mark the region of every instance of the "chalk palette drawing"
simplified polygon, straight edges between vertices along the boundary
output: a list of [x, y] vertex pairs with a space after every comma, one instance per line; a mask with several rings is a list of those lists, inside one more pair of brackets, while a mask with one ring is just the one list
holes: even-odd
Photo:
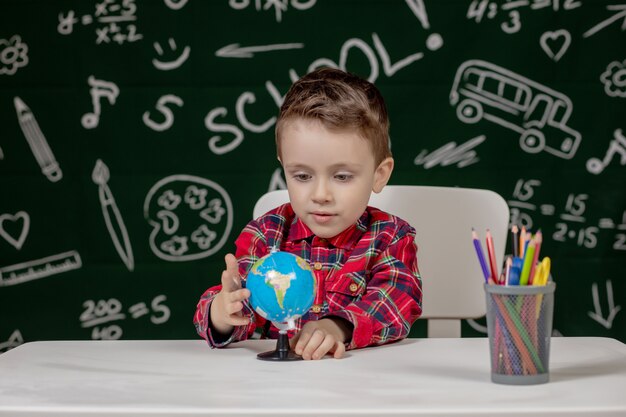
[[119, 94], [119, 89], [115, 83], [97, 79], [93, 76], [88, 76], [88, 83], [90, 87], [90, 93], [92, 101], [93, 112], [90, 112], [83, 115], [81, 119], [81, 123], [85, 129], [92, 129], [98, 126], [102, 109], [99, 101], [103, 98], [107, 100], [109, 104], [114, 105]]
[[458, 68], [450, 94], [450, 104], [456, 107], [456, 115], [462, 122], [470, 124], [476, 123], [483, 119], [519, 133], [519, 145], [525, 152], [533, 154], [544, 151], [564, 159], [573, 159], [581, 140], [581, 134], [567, 125], [573, 106], [571, 100], [563, 94], [497, 65], [482, 60], [468, 60]]
[[626, 166], [626, 138], [621, 129], [616, 129], [614, 132], [614, 138], [610, 143], [606, 153], [602, 161], [598, 158], [590, 158], [586, 163], [586, 168], [588, 172], [598, 175], [609, 165], [615, 155], [619, 155], [620, 159], [619, 160], [622, 166]]
[[271, 177], [270, 182], [268, 189], [268, 192], [276, 190], [282, 190], [287, 189], [286, 182], [282, 175], [282, 171], [283, 172], [282, 168], [276, 168]]
[[58, 16], [58, 21], [57, 30], [59, 34], [66, 35], [72, 34], [75, 24], [79, 23], [86, 27], [95, 23], [96, 45], [103, 44], [108, 44], [114, 42], [120, 45], [141, 40], [144, 36], [137, 32], [137, 27], [134, 23], [137, 19], [136, 13], [137, 7], [134, 0], [104, 0], [95, 3], [95, 10], [93, 14], [87, 14], [83, 15], [78, 19], [74, 10], [70, 10], [65, 14], [61, 12]]
[[0, 287], [20, 284], [37, 279], [43, 278], [51, 275], [82, 268], [82, 261], [78, 251], [70, 251], [58, 254], [35, 260], [7, 266], [0, 266]]
[[414, 160], [414, 165], [421, 166], [425, 169], [429, 169], [439, 165], [444, 167], [455, 164], [460, 168], [463, 168], [479, 161], [476, 152], [473, 148], [485, 141], [485, 135], [481, 135], [471, 139], [463, 144], [457, 146], [456, 142], [449, 142], [431, 153], [424, 149], [418, 154]]
[[24, 340], [20, 331], [17, 329], [12, 332], [7, 341], [0, 342], [0, 353], [3, 353], [24, 343]]
[[[155, 58], [152, 61], [153, 66], [158, 69], [162, 71], [168, 71], [179, 68], [189, 57], [191, 49], [189, 46], [185, 46], [182, 51], [178, 56], [171, 60], [167, 61], [161, 61]], [[155, 50], [159, 56], [164, 56], [165, 54], [162, 47], [158, 42], [154, 42], [153, 46]], [[173, 54], [175, 54], [177, 50], [177, 46], [175, 40], [169, 37], [168, 44]]]
[[626, 59], [622, 62], [616, 61], [611, 62], [607, 67], [606, 71], [601, 74], [600, 79], [604, 85], [604, 89], [607, 95], [611, 97], [617, 97], [626, 98]]
[[98, 187], [98, 196], [106, 226], [118, 254], [130, 272], [134, 270], [134, 257], [131, 244], [125, 224], [113, 195], [108, 185], [110, 175], [110, 171], [105, 163], [98, 159], [92, 172], [92, 180]]
[[16, 110], [19, 125], [27, 141], [32, 152], [44, 175], [52, 182], [56, 182], [62, 179], [63, 175], [58, 163], [48, 144], [48, 143], [39, 126], [32, 112], [24, 102], [17, 96], [14, 99], [14, 106]]
[[564, 29], [553, 31], [548, 31], [543, 33], [540, 38], [540, 45], [541, 47], [548, 57], [556, 62], [558, 62], [568, 49], [571, 43], [571, 37], [570, 32]]
[[598, 283], [593, 283], [591, 288], [594, 308], [594, 312], [588, 311], [588, 315], [595, 321], [607, 329], [611, 329], [615, 318], [617, 314], [621, 309], [621, 306], [615, 306], [612, 284], [611, 280], [607, 280], [605, 285], [608, 308], [606, 319], [603, 315], [598, 289]]
[[115, 298], [94, 300], [89, 299], [82, 303], [83, 311], [78, 318], [82, 328], [92, 329], [91, 336], [91, 340], [115, 340], [120, 339], [123, 334], [122, 324], [121, 322], [128, 319], [128, 315], [134, 320], [150, 314], [150, 322], [156, 325], [162, 324], [168, 321], [171, 315], [171, 312], [168, 306], [163, 303], [168, 299], [165, 295], [161, 294], [154, 297], [151, 301], [149, 306], [143, 301], [135, 303], [125, 310], [122, 302]]
[[19, 211], [14, 214], [3, 213], [5, 214], [0, 214], [0, 236], [6, 240], [10, 244], [18, 250], [21, 249], [28, 235], [30, 224], [30, 217], [28, 213], [24, 211]]
[[169, 8], [173, 10], [179, 10], [181, 9], [187, 4], [188, 0], [164, 0], [165, 5]]
[[616, 11], [613, 15], [599, 23], [583, 33], [583, 38], [587, 38], [594, 35], [599, 32], [603, 30], [610, 25], [622, 19], [621, 26], [622, 31], [626, 30], [626, 4], [616, 4], [614, 5], [607, 5], [606, 9], [610, 11]]
[[215, 56], [223, 58], [253, 58], [255, 53], [267, 52], [281, 50], [301, 49], [305, 47], [303, 43], [296, 43], [274, 44], [241, 47], [239, 43], [234, 43], [225, 46], [219, 49], [215, 52]]
[[297, 10], [307, 10], [311, 8], [316, 4], [317, 0], [238, 0], [229, 0], [229, 6], [236, 10], [242, 10], [248, 8], [253, 3], [256, 11], [265, 11], [271, 8], [274, 8], [276, 21], [280, 23], [282, 20], [282, 14], [288, 11], [289, 6]]
[[158, 257], [164, 260], [176, 262], [200, 259], [210, 256], [219, 250], [226, 242], [231, 232], [234, 214], [230, 196], [219, 184], [204, 178], [183, 174], [178, 174], [161, 179], [147, 193], [144, 204], [144, 217], [152, 228], [149, 240], [151, 250]]
[[142, 119], [146, 126], [155, 131], [161, 132], [171, 128], [174, 122], [174, 116], [172, 110], [166, 105], [173, 104], [181, 108], [184, 104], [184, 101], [178, 96], [172, 94], [168, 94], [159, 98], [155, 107], [162, 115], [164, 120], [161, 122], [157, 122], [152, 119], [149, 111], [143, 112]]
[[29, 61], [28, 52], [28, 45], [22, 41], [20, 35], [14, 35], [8, 39], [0, 39], [0, 75], [14, 75], [18, 69], [27, 66]]

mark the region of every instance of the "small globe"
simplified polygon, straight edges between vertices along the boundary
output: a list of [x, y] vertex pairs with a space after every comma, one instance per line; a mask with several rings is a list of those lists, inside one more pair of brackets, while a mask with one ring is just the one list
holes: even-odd
[[246, 287], [251, 291], [250, 302], [255, 311], [264, 318], [275, 323], [287, 323], [289, 328], [293, 328], [295, 320], [309, 310], [313, 302], [315, 291], [315, 277], [309, 266], [305, 260], [291, 253], [277, 251], [260, 258], [252, 267], [247, 276]]

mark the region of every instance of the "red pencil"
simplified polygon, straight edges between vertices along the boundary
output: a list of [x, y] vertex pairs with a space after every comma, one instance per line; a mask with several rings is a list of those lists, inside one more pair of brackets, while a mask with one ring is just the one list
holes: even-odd
[[500, 278], [499, 277], [495, 256], [495, 252], [493, 238], [491, 234], [489, 228], [486, 231], [486, 243], [492, 278], [496, 281]]

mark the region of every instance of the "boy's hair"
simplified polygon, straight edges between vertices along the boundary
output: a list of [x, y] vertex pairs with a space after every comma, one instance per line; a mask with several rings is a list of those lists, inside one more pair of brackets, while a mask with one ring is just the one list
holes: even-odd
[[292, 119], [301, 118], [320, 121], [328, 130], [354, 130], [371, 144], [375, 160], [377, 165], [386, 158], [392, 156], [389, 144], [389, 123], [387, 111], [383, 98], [380, 92], [372, 83], [357, 76], [338, 69], [328, 68], [323, 68], [314, 71], [302, 77], [292, 85], [286, 95], [277, 120], [275, 136], [278, 157], [281, 158], [281, 134], [286, 123]]

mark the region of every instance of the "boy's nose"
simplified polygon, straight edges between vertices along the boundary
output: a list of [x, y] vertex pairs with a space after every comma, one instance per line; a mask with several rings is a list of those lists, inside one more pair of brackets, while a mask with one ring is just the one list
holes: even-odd
[[317, 203], [324, 203], [328, 202], [332, 200], [332, 196], [329, 185], [326, 181], [317, 181], [312, 197], [313, 201]]

